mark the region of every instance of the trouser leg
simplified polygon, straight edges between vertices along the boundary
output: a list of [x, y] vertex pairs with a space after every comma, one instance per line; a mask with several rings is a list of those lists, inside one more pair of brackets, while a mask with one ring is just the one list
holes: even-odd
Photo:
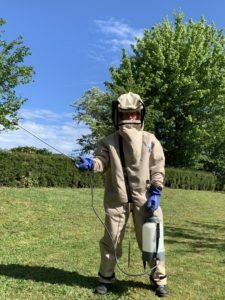
[[[155, 284], [160, 285], [166, 285], [167, 283], [167, 279], [165, 267], [165, 255], [164, 244], [163, 223], [163, 214], [161, 208], [160, 207], [153, 213], [159, 218], [160, 222], [161, 232], [161, 240], [160, 242], [162, 243], [160, 248], [164, 250], [158, 253], [156, 262], [149, 263], [149, 265], [151, 269], [151, 273], [150, 275]], [[139, 248], [142, 250], [142, 227], [144, 223], [146, 216], [146, 208], [145, 206], [139, 207], [134, 206], [133, 211], [133, 218], [135, 229], [136, 238], [138, 243]]]
[[99, 271], [99, 281], [103, 283], [111, 283], [115, 281], [115, 275], [114, 275], [116, 263], [116, 259], [119, 259], [122, 255], [122, 244], [125, 232], [125, 228], [128, 218], [128, 207], [129, 206], [125, 205], [114, 209], [107, 209], [105, 217], [105, 225], [106, 227], [103, 238], [100, 241], [100, 247], [101, 259]]

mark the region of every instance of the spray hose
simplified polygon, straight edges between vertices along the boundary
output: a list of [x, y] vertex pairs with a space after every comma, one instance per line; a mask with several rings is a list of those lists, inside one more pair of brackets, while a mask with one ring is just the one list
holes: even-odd
[[129, 273], [127, 272], [120, 266], [118, 256], [117, 258], [116, 248], [117, 244], [115, 243], [111, 234], [109, 230], [99, 215], [94, 205], [94, 196], [93, 177], [93, 173], [89, 172], [90, 178], [91, 196], [91, 204], [93, 211], [97, 218], [105, 229], [109, 236], [111, 240], [113, 245], [115, 258], [116, 260], [116, 264], [119, 270], [124, 274], [131, 277], [137, 277], [142, 276], [148, 274], [149, 276], [149, 272], [151, 273], [155, 268], [156, 270], [157, 265], [156, 265], [150, 269], [150, 270], [139, 273], [133, 274], [135, 273]]
[[[109, 230], [98, 214], [94, 206], [94, 194], [93, 179], [93, 175], [90, 171], [90, 177], [91, 197], [91, 204], [93, 211], [97, 218], [105, 229], [109, 236], [111, 240], [113, 245], [115, 258], [116, 260], [116, 264], [119, 270], [124, 274], [128, 276], [135, 277], [142, 276], [150, 273], [148, 272], [146, 271], [139, 273], [135, 274], [129, 273], [123, 270], [119, 263], [119, 260], [117, 256], [116, 249], [117, 243], [114, 243], [113, 237], [112, 236]], [[72, 161], [76, 161], [78, 159], [73, 157], [72, 157], [62, 152], [45, 141], [32, 132], [22, 126], [17, 123], [14, 122], [14, 124], [12, 124], [17, 126], [31, 135], [35, 138], [54, 150], [68, 158], [72, 160]], [[129, 254], [128, 267], [130, 264], [130, 247], [129, 250]], [[157, 267], [157, 263], [153, 268], [150, 269], [150, 272], [151, 272]], [[73, 150], [76, 152], [80, 152], [80, 150]], [[130, 242], [130, 238], [129, 236], [129, 240]]]

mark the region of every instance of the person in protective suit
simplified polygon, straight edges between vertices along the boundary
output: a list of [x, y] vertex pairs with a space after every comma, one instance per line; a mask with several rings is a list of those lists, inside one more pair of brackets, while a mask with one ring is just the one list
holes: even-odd
[[[112, 102], [112, 119], [117, 130], [112, 134], [102, 139], [98, 143], [96, 152], [93, 159], [86, 157], [81, 157], [76, 166], [80, 171], [88, 170], [105, 173], [105, 188], [104, 197], [105, 223], [106, 229], [104, 235], [100, 241], [100, 246], [101, 260], [98, 274], [99, 284], [94, 291], [99, 294], [106, 294], [111, 286], [115, 281], [115, 276], [116, 258], [120, 258], [122, 254], [122, 244], [125, 232], [125, 229], [131, 210], [132, 214], [136, 237], [139, 248], [142, 249], [142, 227], [150, 210], [160, 219], [160, 226], [163, 226], [163, 216], [162, 211], [159, 205], [159, 199], [163, 185], [165, 171], [164, 167], [165, 163], [164, 153], [161, 144], [154, 135], [143, 130], [145, 109], [144, 104], [139, 95], [130, 92], [120, 96], [117, 100]], [[156, 295], [160, 297], [167, 296], [168, 292], [167, 285], [167, 277], [165, 269], [165, 255], [164, 250], [157, 254], [157, 258], [155, 261], [155, 268], [151, 268], [150, 280], [154, 285]]]

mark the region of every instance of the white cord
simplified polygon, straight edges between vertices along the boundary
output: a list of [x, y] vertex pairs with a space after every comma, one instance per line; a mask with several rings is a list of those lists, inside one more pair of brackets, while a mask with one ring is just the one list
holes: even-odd
[[98, 214], [94, 206], [94, 192], [93, 183], [93, 179], [92, 177], [93, 175], [90, 171], [90, 176], [91, 190], [92, 208], [96, 216], [105, 229], [109, 236], [111, 240], [113, 245], [116, 262], [116, 264], [119, 270], [124, 274], [128, 276], [135, 277], [142, 276], [147, 274], [149, 275], [155, 268], [156, 270], [157, 265], [154, 266], [154, 267], [147, 271], [139, 273], [133, 274], [134, 273], [129, 273], [125, 271], [120, 266], [119, 261], [117, 257], [116, 250], [117, 243], [114, 243], [113, 237], [112, 236], [107, 227]]

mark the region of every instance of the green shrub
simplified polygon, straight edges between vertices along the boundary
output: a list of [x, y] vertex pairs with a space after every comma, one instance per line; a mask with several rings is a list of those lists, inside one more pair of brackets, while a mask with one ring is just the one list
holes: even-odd
[[173, 188], [187, 189], [196, 190], [207, 190], [211, 191], [215, 190], [217, 182], [217, 178], [212, 173], [201, 171], [193, 170], [179, 169], [171, 168], [167, 168], [166, 171], [165, 182], [165, 186]]
[[[89, 172], [79, 172], [74, 166], [74, 162], [63, 155], [53, 154], [42, 154], [4, 151], [0, 151], [0, 186], [25, 187], [33, 187], [37, 186], [48, 187], [90, 187], [90, 176]], [[102, 174], [93, 177], [93, 184], [97, 187], [101, 187], [103, 184]]]
[[[25, 187], [76, 187], [81, 188], [90, 187], [91, 183], [96, 187], [103, 187], [104, 179], [103, 175], [98, 173], [91, 176], [91, 172], [79, 172], [74, 166], [74, 161], [62, 155], [41, 152], [37, 153], [33, 152], [15, 151], [0, 151], [0, 186]], [[215, 190], [216, 183], [218, 187], [216, 176], [208, 172], [180, 169], [166, 168], [165, 186], [167, 187], [184, 189], [201, 190]]]

